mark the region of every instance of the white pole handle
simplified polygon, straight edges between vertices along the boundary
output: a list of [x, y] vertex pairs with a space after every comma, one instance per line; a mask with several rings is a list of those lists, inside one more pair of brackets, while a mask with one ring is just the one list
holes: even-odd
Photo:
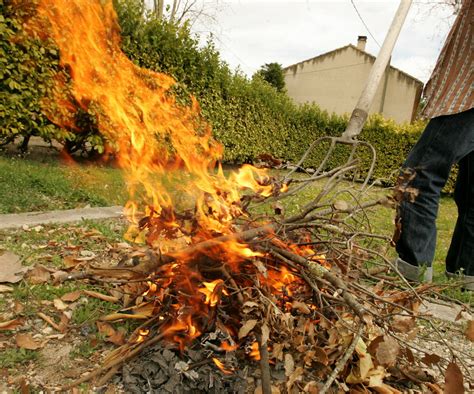
[[377, 57], [371, 69], [367, 82], [353, 111], [345, 132], [341, 136], [341, 140], [351, 141], [355, 139], [360, 133], [367, 118], [369, 110], [375, 96], [378, 87], [383, 76], [398, 37], [411, 5], [412, 0], [401, 0], [400, 4]]

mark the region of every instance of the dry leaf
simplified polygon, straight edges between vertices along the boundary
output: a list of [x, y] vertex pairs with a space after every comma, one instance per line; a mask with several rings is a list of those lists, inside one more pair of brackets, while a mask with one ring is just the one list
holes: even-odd
[[474, 342], [474, 320], [469, 320], [466, 327], [465, 334], [466, 336], [469, 340]]
[[0, 284], [0, 293], [12, 292], [13, 290], [13, 288], [9, 286], [3, 285]]
[[66, 312], [63, 312], [61, 315], [60, 322], [58, 326], [59, 330], [61, 333], [65, 333], [69, 324], [70, 319], [72, 315], [66, 314]]
[[15, 283], [19, 282], [23, 277], [28, 268], [23, 266], [20, 261], [20, 257], [13, 253], [8, 251], [0, 255], [0, 282]]
[[63, 258], [63, 264], [65, 268], [70, 269], [75, 267], [81, 263], [81, 260], [80, 260], [74, 256], [68, 255]]
[[35, 350], [41, 348], [42, 346], [41, 344], [35, 341], [29, 333], [18, 333], [15, 338], [16, 343], [18, 347], [25, 349], [31, 350]]
[[53, 302], [54, 305], [57, 310], [62, 311], [66, 310], [68, 307], [68, 305], [64, 303], [61, 299], [57, 298], [58, 299], [54, 299]]
[[112, 336], [115, 334], [115, 329], [109, 324], [105, 322], [97, 321], [96, 323], [99, 333], [100, 333], [107, 336], [107, 337]]
[[403, 316], [397, 315], [393, 317], [392, 326], [395, 330], [404, 333], [406, 333], [410, 331], [414, 328], [415, 324], [415, 318], [410, 316]]
[[257, 320], [252, 320], [254, 319], [246, 321], [240, 329], [238, 334], [238, 338], [241, 339], [247, 336], [250, 331], [254, 328], [257, 323]]
[[103, 322], [98, 321], [96, 323], [99, 333], [100, 333], [106, 336], [106, 341], [113, 343], [119, 346], [124, 344], [126, 342], [125, 339], [125, 334], [126, 334], [124, 330], [115, 330], [110, 324]]
[[303, 374], [304, 371], [302, 367], [297, 367], [289, 378], [287, 382], [287, 388], [289, 393], [295, 381], [300, 379]]
[[285, 375], [288, 377], [292, 375], [294, 371], [294, 360], [291, 354], [290, 353], [286, 353], [285, 355], [284, 362]]
[[126, 334], [125, 330], [121, 329], [118, 330], [111, 336], [107, 338], [107, 341], [119, 346], [125, 344], [126, 340]]
[[24, 324], [22, 319], [14, 319], [8, 321], [0, 322], [0, 331], [13, 330], [18, 327]]
[[40, 265], [36, 265], [33, 269], [29, 271], [26, 277], [29, 283], [34, 284], [40, 284], [48, 282], [50, 278], [50, 272], [44, 267]]
[[386, 367], [395, 366], [400, 351], [400, 347], [397, 341], [391, 337], [386, 336], [382, 342], [378, 346], [376, 350], [376, 359], [378, 363]]
[[309, 308], [305, 303], [298, 301], [294, 300], [292, 304], [292, 308], [295, 309], [304, 314], [308, 314], [311, 312]]
[[80, 297], [82, 294], [82, 290], [77, 290], [66, 294], [61, 297], [61, 300], [67, 302], [73, 302], [80, 298]]
[[455, 362], [451, 362], [448, 366], [446, 370], [445, 377], [445, 383], [444, 394], [464, 394], [463, 377], [462, 373], [460, 369]]
[[274, 358], [281, 361], [283, 360], [283, 352], [284, 344], [280, 343], [274, 343], [273, 345], [272, 354], [272, 358]]
[[319, 390], [318, 385], [316, 381], [309, 381], [305, 386], [303, 390], [304, 393], [317, 394], [319, 393]]
[[333, 205], [334, 209], [342, 211], [348, 210], [349, 206], [347, 202], [342, 200], [337, 200], [339, 201], [335, 201]]
[[429, 366], [434, 365], [432, 364], [437, 364], [441, 361], [441, 357], [435, 354], [427, 354], [420, 360], [424, 363]]
[[370, 370], [374, 367], [372, 359], [370, 355], [367, 351], [367, 348], [365, 342], [361, 339], [359, 339], [355, 349], [359, 357], [359, 364], [360, 376], [362, 380], [365, 380]]
[[408, 348], [405, 348], [403, 352], [408, 361], [408, 362], [413, 363], [415, 362], [415, 358], [411, 349], [407, 347]]
[[324, 349], [320, 348], [321, 347], [317, 347], [315, 348], [314, 349], [314, 354], [316, 361], [326, 366], [328, 365], [329, 361], [327, 354]]
[[16, 314], [21, 314], [24, 310], [24, 305], [22, 304], [18, 301], [14, 301], [13, 308], [13, 312]]

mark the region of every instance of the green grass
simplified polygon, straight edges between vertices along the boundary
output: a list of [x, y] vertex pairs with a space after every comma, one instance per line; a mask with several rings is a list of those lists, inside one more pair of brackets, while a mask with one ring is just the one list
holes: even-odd
[[18, 348], [9, 348], [0, 352], [0, 368], [13, 368], [21, 364], [25, 364], [30, 361], [37, 360], [39, 356], [37, 351], [30, 350]]
[[84, 303], [76, 308], [73, 313], [72, 319], [72, 323], [78, 325], [83, 325], [94, 322], [102, 316], [109, 314], [119, 309], [120, 307], [119, 305], [104, 301], [93, 298], [84, 298]]
[[103, 166], [79, 164], [69, 165], [61, 164], [57, 159], [47, 156], [31, 159], [2, 154], [0, 158], [0, 213], [8, 213], [75, 208], [88, 205], [93, 206], [105, 206], [123, 204], [127, 198], [126, 187], [119, 169]]

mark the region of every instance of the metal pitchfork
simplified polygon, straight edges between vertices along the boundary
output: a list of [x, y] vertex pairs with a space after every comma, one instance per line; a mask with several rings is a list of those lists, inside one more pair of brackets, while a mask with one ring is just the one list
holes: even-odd
[[[293, 169], [284, 178], [283, 183], [287, 183], [294, 172], [302, 167], [303, 163], [311, 152], [324, 141], [330, 141], [330, 146], [324, 158], [318, 167], [309, 179], [305, 180], [303, 184], [291, 190], [288, 194], [292, 195], [308, 185], [308, 181], [312, 181], [321, 178], [329, 176], [334, 176], [355, 168], [354, 156], [358, 146], [368, 147], [372, 158], [371, 164], [362, 186], [362, 191], [366, 187], [372, 175], [374, 169], [376, 158], [376, 152], [374, 148], [370, 143], [363, 141], [357, 139], [367, 119], [369, 110], [375, 96], [377, 89], [384, 74], [402, 26], [405, 20], [413, 0], [401, 0], [400, 4], [385, 38], [379, 53], [372, 67], [365, 86], [353, 111], [347, 126], [343, 134], [338, 137], [326, 136], [319, 138], [313, 142]], [[352, 146], [348, 159], [344, 165], [330, 171], [324, 171], [327, 162], [333, 154], [337, 144], [340, 144]]]

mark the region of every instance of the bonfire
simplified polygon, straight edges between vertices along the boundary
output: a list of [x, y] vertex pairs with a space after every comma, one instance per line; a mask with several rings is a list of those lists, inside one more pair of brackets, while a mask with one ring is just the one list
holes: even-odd
[[[223, 147], [212, 138], [212, 129], [203, 119], [197, 101], [191, 96], [188, 107], [178, 103], [172, 89], [177, 84], [173, 77], [137, 67], [120, 50], [120, 30], [111, 0], [40, 0], [26, 28], [31, 35], [54, 40], [59, 48], [61, 65], [69, 78], [57, 77], [54, 97], [44, 98], [44, 112], [57, 124], [74, 132], [81, 132], [74, 116], [78, 108], [93, 113], [100, 131], [107, 138], [107, 153], [114, 157], [125, 173], [131, 198], [124, 209], [131, 224], [125, 238], [134, 245], [129, 257], [116, 267], [95, 267], [67, 274], [59, 280], [83, 280], [105, 283], [124, 300], [124, 309], [100, 320], [106, 322], [134, 319], [141, 322], [125, 343], [106, 356], [100, 368], [70, 384], [69, 388], [90, 380], [99, 388], [114, 378], [130, 389], [142, 379], [145, 389], [167, 392], [298, 392], [321, 393], [332, 391], [398, 393], [409, 380], [440, 390], [430, 378], [422, 382], [410, 373], [417, 361], [411, 349], [403, 343], [403, 335], [412, 331], [424, 291], [432, 290], [432, 285], [415, 289], [387, 273], [396, 271], [384, 254], [370, 245], [380, 237], [370, 233], [365, 210], [380, 204], [396, 206], [396, 199], [384, 197], [374, 201], [363, 200], [351, 185], [338, 192], [336, 187], [353, 175], [357, 162], [325, 171], [321, 176], [304, 176], [304, 161], [284, 180], [274, 178], [271, 171], [248, 165], [226, 174], [222, 169]], [[281, 201], [301, 191], [301, 187], [323, 179], [327, 180], [310, 202], [292, 215], [285, 214]], [[401, 199], [413, 192], [399, 187], [398, 195]], [[449, 360], [442, 360], [443, 365], [458, 367]], [[160, 366], [149, 370], [152, 358]]]

